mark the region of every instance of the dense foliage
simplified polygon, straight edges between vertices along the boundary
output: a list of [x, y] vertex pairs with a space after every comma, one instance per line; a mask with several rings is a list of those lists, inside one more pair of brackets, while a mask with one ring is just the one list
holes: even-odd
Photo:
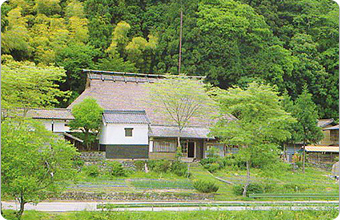
[[189, 177], [191, 174], [189, 172], [187, 164], [183, 163], [185, 162], [177, 161], [172, 161], [164, 159], [160, 159], [162, 160], [148, 160], [147, 165], [150, 170], [155, 172], [158, 173], [168, 173], [168, 172], [176, 174], [178, 176]]
[[73, 179], [76, 172], [73, 161], [74, 157], [77, 156], [76, 148], [71, 145], [61, 138], [53, 134], [49, 131], [39, 122], [21, 119], [16, 119], [8, 118], [1, 123], [1, 176], [2, 180], [1, 189], [2, 196], [6, 195], [12, 199], [16, 199], [20, 204], [20, 209], [17, 214], [19, 220], [24, 210], [24, 204], [31, 202], [36, 203], [49, 197], [50, 194], [60, 192], [66, 185], [68, 180]]
[[75, 119], [71, 121], [69, 125], [72, 131], [73, 130], [79, 130], [83, 133], [83, 137], [84, 143], [88, 151], [90, 147], [90, 143], [94, 142], [96, 137], [95, 135], [99, 132], [101, 126], [103, 109], [101, 108], [95, 99], [91, 97], [87, 97], [81, 102], [75, 105], [72, 109], [72, 115], [73, 115]]
[[282, 1], [260, 0], [190, 0], [186, 1], [170, 0], [159, 1], [75, 0], [10, 0], [1, 6], [2, 18], [1, 22], [2, 34], [2, 54], [11, 54], [16, 61], [28, 60], [36, 63], [51, 64], [64, 67], [67, 72], [66, 81], [60, 84], [64, 90], [72, 90], [71, 102], [84, 88], [86, 75], [80, 69], [89, 68], [117, 71], [135, 71], [149, 73], [178, 73], [178, 65], [180, 10], [183, 9], [182, 73], [207, 76], [208, 81], [223, 88], [228, 88], [233, 85], [244, 86], [255, 79], [260, 79], [277, 86], [281, 94], [286, 90], [294, 101], [301, 94], [304, 84], [312, 95], [317, 106], [320, 118], [338, 117], [338, 51], [339, 25], [337, 4], [330, 0], [286, 0]]
[[3, 57], [1, 83], [1, 103], [3, 109], [11, 109], [20, 107], [25, 109], [39, 107], [48, 107], [58, 103], [60, 98], [61, 99], [68, 97], [68, 92], [61, 92], [57, 83], [58, 82], [62, 81], [62, 77], [65, 76], [65, 70], [62, 68], [42, 65], [38, 66], [31, 62], [26, 61], [24, 62], [18, 62], [10, 59], [8, 60]]
[[[228, 145], [234, 145], [239, 146], [237, 157], [246, 163], [248, 182], [250, 177], [250, 168], [252, 163], [264, 165], [275, 163], [278, 154], [277, 149], [277, 145], [280, 141], [284, 141], [290, 138], [291, 134], [288, 129], [290, 125], [296, 121], [291, 115], [284, 110], [278, 95], [271, 86], [254, 82], [249, 84], [248, 89], [234, 88], [227, 90], [215, 89], [210, 92], [220, 105], [220, 114], [218, 122], [210, 129], [213, 136], [219, 137], [222, 141]], [[229, 120], [224, 116], [229, 114], [234, 116], [234, 120]], [[246, 191], [249, 182], [245, 185], [244, 192], [245, 197]], [[211, 164], [217, 167], [217, 165]]]

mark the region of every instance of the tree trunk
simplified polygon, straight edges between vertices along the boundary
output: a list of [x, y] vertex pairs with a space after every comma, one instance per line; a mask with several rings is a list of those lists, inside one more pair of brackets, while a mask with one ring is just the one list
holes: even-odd
[[305, 150], [305, 139], [303, 142], [303, 173], [305, 173], [305, 159], [306, 155]]
[[176, 152], [177, 156], [177, 159], [180, 160], [182, 156], [182, 150], [180, 142], [180, 134], [177, 138], [177, 154]]
[[250, 183], [250, 162], [248, 159], [246, 163], [247, 173], [247, 180], [246, 184], [243, 189], [243, 197], [246, 197], [247, 189]]
[[85, 146], [88, 151], [89, 149], [88, 139], [89, 131], [87, 130], [85, 130], [84, 141]]
[[25, 202], [24, 201], [23, 195], [22, 192], [19, 200], [20, 206], [20, 208], [16, 215], [17, 219], [20, 220], [22, 215], [24, 211]]
[[283, 152], [284, 159], [283, 157], [284, 161], [285, 162], [289, 162], [288, 159], [287, 148], [285, 143], [283, 143], [283, 148], [284, 148], [283, 150], [284, 154]]

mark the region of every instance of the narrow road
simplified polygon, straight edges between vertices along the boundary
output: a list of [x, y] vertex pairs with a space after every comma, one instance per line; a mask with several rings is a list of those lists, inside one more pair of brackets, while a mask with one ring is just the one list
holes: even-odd
[[[175, 207], [142, 207], [120, 208], [113, 208], [112, 211], [181, 211], [212, 210], [264, 210], [276, 209], [287, 210], [306, 210], [304, 209], [323, 210], [332, 208], [336, 208], [340, 201], [262, 201], [254, 202], [232, 201], [225, 201], [221, 202], [214, 202], [212, 203], [202, 202], [202, 205], [197, 205], [197, 207], [185, 207], [181, 206]], [[141, 204], [155, 204], [152, 202], [72, 202], [66, 201], [64, 202], [41, 202], [36, 205], [30, 204], [25, 204], [25, 210], [32, 210], [54, 212], [64, 212], [88, 210], [89, 211], [101, 211], [101, 209], [97, 209], [97, 205], [102, 204], [132, 205]], [[19, 209], [19, 204], [14, 202], [2, 202], [2, 209]], [[218, 204], [223, 206], [217, 207], [209, 207], [210, 204]], [[162, 204], [175, 204], [179, 202], [163, 202]], [[183, 204], [190, 204], [190, 202], [180, 203]], [[159, 205], [161, 202], [157, 202]]]

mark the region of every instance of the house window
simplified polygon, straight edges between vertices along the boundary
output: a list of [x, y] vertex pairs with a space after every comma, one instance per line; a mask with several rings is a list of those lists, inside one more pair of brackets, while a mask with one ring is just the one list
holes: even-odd
[[188, 152], [188, 143], [186, 142], [181, 142], [182, 153], [185, 154], [189, 153]]
[[175, 152], [177, 147], [176, 144], [176, 142], [166, 141], [154, 141], [154, 146], [152, 147], [154, 147], [153, 151], [156, 152]]
[[125, 137], [132, 137], [132, 134], [133, 128], [125, 128]]

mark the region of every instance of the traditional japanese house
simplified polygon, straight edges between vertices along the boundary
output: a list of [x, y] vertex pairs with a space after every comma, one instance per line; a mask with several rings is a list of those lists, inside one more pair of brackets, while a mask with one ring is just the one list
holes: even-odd
[[83, 71], [87, 73], [87, 82], [85, 90], [67, 109], [71, 109], [75, 104], [79, 103], [87, 97], [95, 98], [97, 102], [105, 111], [103, 115], [103, 124], [99, 138], [100, 150], [106, 152], [106, 157], [114, 159], [159, 159], [163, 158], [170, 159], [175, 159], [177, 144], [177, 136], [180, 136], [183, 153], [188, 160], [200, 159], [205, 157], [207, 148], [214, 146], [220, 149], [220, 155], [223, 156], [226, 150], [226, 146], [217, 142], [214, 137], [209, 136], [209, 128], [212, 124], [213, 120], [204, 115], [197, 117], [191, 119], [189, 124], [179, 133], [177, 128], [174, 123], [169, 122], [164, 115], [158, 113], [156, 107], [147, 101], [149, 91], [145, 84], [154, 82], [158, 80], [165, 80], [163, 75], [125, 73], [87, 70]]

